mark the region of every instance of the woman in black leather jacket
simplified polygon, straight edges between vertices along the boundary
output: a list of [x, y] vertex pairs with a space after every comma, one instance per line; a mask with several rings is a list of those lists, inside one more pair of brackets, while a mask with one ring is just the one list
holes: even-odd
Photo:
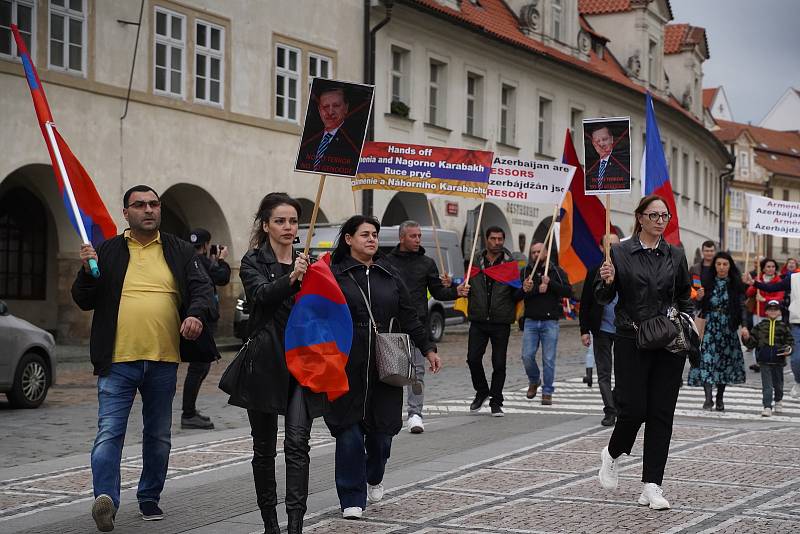
[[357, 215], [347, 220], [341, 228], [336, 248], [332, 256], [331, 269], [344, 294], [353, 322], [353, 343], [346, 366], [349, 391], [331, 403], [331, 409], [325, 416], [325, 421], [336, 441], [335, 462], [335, 480], [343, 516], [347, 519], [360, 519], [368, 501], [380, 502], [384, 491], [382, 481], [393, 438], [402, 428], [403, 388], [380, 382], [377, 370], [375, 350], [375, 334], [370, 325], [370, 308], [379, 332], [387, 332], [392, 321], [394, 332], [406, 332], [429, 361], [431, 372], [438, 373], [441, 364], [436, 350], [418, 316], [407, 290], [389, 261], [378, 253], [378, 233], [381, 225], [372, 217]]
[[252, 464], [257, 500], [267, 534], [280, 534], [276, 510], [277, 499], [275, 465], [279, 413], [285, 416], [285, 431], [284, 448], [286, 468], [286, 505], [289, 534], [299, 534], [302, 530], [308, 492], [310, 433], [313, 418], [323, 415], [328, 406], [326, 397], [299, 385], [289, 372], [286, 362], [284, 346], [285, 327], [294, 301], [294, 296], [300, 289], [300, 280], [308, 267], [308, 257], [292, 249], [297, 232], [301, 206], [296, 200], [283, 193], [270, 193], [263, 198], [255, 218], [251, 248], [241, 260], [240, 273], [250, 310], [248, 326], [250, 349], [255, 351], [254, 365], [245, 391], [230, 398], [231, 404], [246, 408], [251, 427], [254, 454]]
[[597, 303], [606, 304], [612, 301], [615, 295], [619, 296], [615, 311], [616, 340], [614, 345], [615, 399], [617, 404], [618, 418], [608, 445], [601, 452], [600, 482], [605, 489], [616, 489], [618, 480], [617, 463], [620, 455], [630, 453], [641, 425], [645, 424], [642, 483], [643, 489], [638, 502], [653, 509], [667, 509], [670, 505], [663, 496], [661, 486], [671, 438], [673, 418], [686, 357], [663, 349], [642, 351], [636, 345], [636, 330], [638, 323], [665, 313], [668, 307], [676, 307], [679, 311], [691, 314], [693, 307], [690, 297], [691, 287], [686, 258], [682, 249], [669, 245], [662, 236], [671, 218], [666, 202], [656, 194], [642, 199], [635, 211], [636, 224], [633, 237], [611, 248], [611, 261], [603, 264], [594, 283]]

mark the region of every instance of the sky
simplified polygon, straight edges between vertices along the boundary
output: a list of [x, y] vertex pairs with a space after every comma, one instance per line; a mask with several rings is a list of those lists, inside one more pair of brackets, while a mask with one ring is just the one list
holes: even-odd
[[800, 0], [670, 0], [674, 17], [673, 23], [685, 23], [706, 28], [710, 57], [703, 65], [704, 75], [703, 88], [723, 85], [736, 122], [758, 124], [789, 87], [800, 88]]

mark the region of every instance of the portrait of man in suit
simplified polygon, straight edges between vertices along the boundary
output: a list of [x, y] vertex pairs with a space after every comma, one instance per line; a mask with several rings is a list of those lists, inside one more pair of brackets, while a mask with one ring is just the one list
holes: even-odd
[[608, 193], [630, 191], [631, 187], [629, 130], [629, 119], [625, 118], [605, 121], [591, 122], [584, 122], [585, 142], [585, 191], [590, 194], [599, 192]]
[[[315, 173], [348, 176], [355, 176], [361, 151], [365, 136], [372, 96], [372, 87], [320, 79], [315, 79], [312, 84], [303, 134], [296, 164], [296, 170]], [[347, 86], [355, 86], [355, 90]]]

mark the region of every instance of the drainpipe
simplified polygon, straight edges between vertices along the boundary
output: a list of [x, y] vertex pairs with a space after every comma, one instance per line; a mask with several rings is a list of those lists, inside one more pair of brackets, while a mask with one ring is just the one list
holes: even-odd
[[[364, 83], [368, 84], [375, 85], [375, 59], [376, 37], [377, 32], [391, 21], [394, 0], [384, 0], [383, 3], [385, 7], [385, 17], [375, 27], [371, 28], [370, 17], [370, 11], [373, 0], [364, 0]], [[373, 201], [373, 191], [369, 189], [362, 190], [362, 212], [366, 215], [372, 215], [374, 210]], [[369, 119], [368, 128], [366, 134], [366, 141], [374, 141], [374, 124], [376, 111], [374, 105]]]

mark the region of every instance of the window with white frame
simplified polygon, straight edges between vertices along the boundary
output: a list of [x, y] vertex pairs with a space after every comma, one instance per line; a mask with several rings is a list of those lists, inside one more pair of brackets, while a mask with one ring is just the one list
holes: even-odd
[[516, 105], [516, 88], [510, 85], [502, 84], [501, 89], [500, 129], [500, 142], [506, 144], [511, 145], [515, 145], [515, 127]]
[[224, 28], [220, 26], [200, 20], [196, 21], [195, 66], [195, 101], [223, 106], [224, 68]]
[[669, 174], [670, 180], [674, 193], [679, 193], [678, 189], [680, 188], [679, 175], [679, 155], [678, 148], [673, 147], [671, 151], [671, 158], [669, 164]]
[[562, 41], [563, 15], [563, 11], [562, 0], [552, 0], [551, 8], [552, 32], [552, 38], [558, 41]]
[[552, 100], [540, 96], [538, 110], [538, 135], [537, 152], [541, 154], [549, 155], [551, 151], [552, 125]]
[[467, 73], [467, 80], [466, 120], [466, 133], [470, 135], [480, 136], [482, 132], [482, 120], [483, 88], [483, 76], [473, 73]]
[[701, 181], [700, 162], [697, 160], [695, 160], [694, 167], [694, 181], [695, 179], [694, 188], [694, 201], [700, 204], [701, 200]]
[[435, 60], [430, 60], [429, 67], [428, 113], [428, 122], [435, 125], [446, 126], [446, 64]]
[[50, 0], [49, 9], [49, 67], [69, 72], [83, 74], [84, 68], [86, 26], [85, 9], [85, 0]]
[[570, 113], [570, 128], [572, 132], [573, 141], [580, 161], [582, 161], [583, 153], [583, 142], [582, 135], [578, 132], [582, 132], [582, 123], [584, 116], [584, 111], [579, 108], [571, 108]]
[[35, 0], [0, 0], [0, 56], [13, 57], [19, 56], [11, 29], [11, 24], [16, 24], [32, 58], [36, 57], [34, 47], [35, 39]]
[[690, 191], [689, 184], [690, 180], [689, 173], [689, 156], [685, 151], [682, 155], [682, 163], [681, 172], [683, 180], [682, 191], [685, 196], [688, 197]]
[[183, 87], [184, 83], [186, 36], [185, 28], [186, 20], [184, 15], [156, 6], [155, 13], [155, 63], [154, 90], [158, 93], [162, 93], [172, 96], [183, 96], [184, 92]]
[[749, 156], [748, 152], [744, 151], [739, 151], [739, 163], [740, 171], [743, 176], [747, 176], [749, 173]]
[[742, 239], [742, 228], [734, 226], [729, 226], [728, 229], [727, 241], [728, 249], [732, 251], [742, 251], [743, 246]]
[[287, 45], [280, 44], [276, 45], [276, 89], [275, 116], [281, 119], [298, 122], [299, 81], [301, 74], [301, 50]]
[[648, 50], [648, 81], [650, 85], [654, 87], [657, 85], [658, 79], [657, 61], [658, 57], [658, 43], [654, 40], [650, 40]]
[[736, 190], [730, 190], [730, 205], [731, 209], [739, 210], [743, 209], [744, 203], [744, 195], [742, 191]]
[[329, 79], [333, 77], [332, 66], [332, 62], [331, 58], [321, 55], [313, 53], [308, 54], [308, 73], [309, 85], [314, 77]]
[[391, 103], [399, 102], [410, 106], [409, 91], [409, 73], [408, 75], [410, 51], [395, 46], [391, 46]]

